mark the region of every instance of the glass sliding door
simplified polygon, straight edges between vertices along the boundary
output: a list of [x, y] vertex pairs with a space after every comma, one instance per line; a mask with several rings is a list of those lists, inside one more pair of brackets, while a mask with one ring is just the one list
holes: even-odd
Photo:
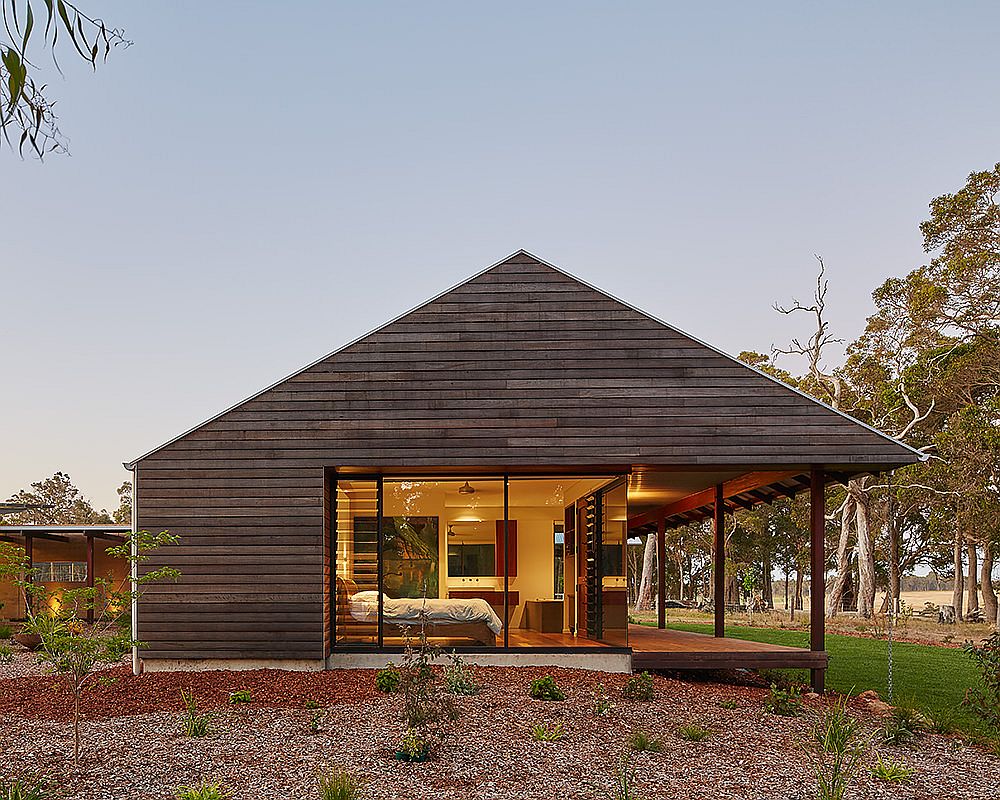
[[626, 567], [628, 514], [627, 509], [627, 490], [625, 481], [621, 481], [600, 491], [601, 539], [600, 577], [602, 622], [601, 641], [616, 646], [627, 647], [628, 613], [628, 597]]
[[503, 544], [504, 496], [502, 480], [473, 478], [466, 479], [432, 480], [384, 479], [382, 533], [384, 605], [383, 612], [383, 640], [386, 645], [402, 644], [406, 635], [416, 635], [421, 625], [434, 643], [449, 647], [491, 647], [503, 644], [504, 623]]
[[333, 551], [335, 559], [334, 640], [336, 647], [365, 646], [378, 646], [379, 591], [378, 484], [377, 480], [359, 480], [339, 479], [336, 484], [334, 514], [335, 518]]

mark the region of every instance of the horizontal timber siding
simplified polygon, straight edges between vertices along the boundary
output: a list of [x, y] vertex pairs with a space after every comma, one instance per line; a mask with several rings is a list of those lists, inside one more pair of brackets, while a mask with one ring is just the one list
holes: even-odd
[[170, 529], [184, 538], [168, 555], [183, 573], [179, 584], [153, 587], [140, 603], [140, 634], [151, 657], [321, 658], [329, 649], [329, 499], [323, 477], [325, 467], [406, 468], [576, 467], [639, 464], [673, 467], [762, 467], [795, 464], [854, 467], [906, 464], [915, 458], [894, 443], [525, 254], [517, 255], [153, 452], [140, 460], [137, 499], [140, 527], [152, 530]]

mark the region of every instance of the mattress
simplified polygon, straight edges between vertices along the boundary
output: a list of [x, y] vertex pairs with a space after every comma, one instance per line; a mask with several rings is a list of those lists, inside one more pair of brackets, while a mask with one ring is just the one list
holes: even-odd
[[[484, 622], [494, 634], [499, 635], [503, 630], [502, 622], [489, 604], [484, 599], [393, 598], [383, 595], [383, 607], [384, 621], [419, 624], [422, 614], [429, 621], [438, 624]], [[351, 616], [361, 622], [376, 622], [378, 617], [378, 592], [364, 591], [351, 596]]]

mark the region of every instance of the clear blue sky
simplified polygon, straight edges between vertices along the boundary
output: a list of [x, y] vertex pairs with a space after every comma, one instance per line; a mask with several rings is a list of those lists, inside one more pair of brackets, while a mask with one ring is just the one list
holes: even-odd
[[817, 252], [828, 261], [833, 324], [847, 338], [861, 330], [875, 285], [922, 263], [918, 225], [932, 196], [959, 188], [968, 172], [1000, 161], [1000, 76], [995, 55], [1000, 6], [995, 3], [518, 3], [142, 2], [80, 0], [84, 8], [124, 27], [135, 44], [93, 75], [76, 68], [47, 76], [74, 154], [37, 163], [0, 152], [1, 305], [0, 496], [62, 469], [99, 505], [113, 506], [126, 461], [521, 247], [731, 352], [771, 348], [808, 324], [776, 316], [772, 301], [808, 295]]

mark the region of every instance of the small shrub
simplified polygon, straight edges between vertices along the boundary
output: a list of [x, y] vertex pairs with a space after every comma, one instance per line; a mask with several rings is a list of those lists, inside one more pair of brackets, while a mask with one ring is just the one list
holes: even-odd
[[430, 751], [430, 744], [415, 730], [411, 727], [404, 735], [397, 749], [396, 756], [398, 760], [410, 762], [423, 762], [428, 759]]
[[712, 733], [709, 729], [697, 724], [687, 724], [678, 728], [677, 733], [679, 737], [687, 741], [695, 742], [699, 742], [707, 738]]
[[304, 703], [304, 708], [308, 710], [313, 710], [318, 709], [322, 706], [318, 701], [311, 699], [307, 699]]
[[613, 777], [612, 791], [606, 794], [607, 800], [639, 800], [636, 787], [636, 754], [632, 749], [627, 749], [620, 758], [614, 770]]
[[860, 728], [858, 722], [848, 714], [846, 699], [827, 708], [811, 731], [811, 743], [804, 748], [812, 761], [817, 783], [817, 800], [844, 800], [850, 785], [859, 771], [861, 759], [864, 753], [864, 746], [860, 741]]
[[637, 730], [630, 735], [628, 741], [629, 745], [634, 752], [649, 752], [658, 753], [663, 752], [664, 746], [662, 741], [641, 730]]
[[548, 674], [542, 677], [531, 681], [530, 690], [530, 696], [535, 699], [550, 701], [562, 701], [566, 699], [566, 694], [557, 684], [555, 680]]
[[623, 694], [626, 699], [641, 701], [652, 701], [654, 694], [654, 683], [652, 675], [649, 672], [645, 671], [638, 675], [634, 675], [629, 678], [623, 690]]
[[928, 726], [930, 731], [937, 734], [946, 735], [954, 733], [959, 727], [956, 713], [953, 709], [947, 708], [927, 711]]
[[720, 702], [719, 705], [720, 708], [728, 710], [735, 710], [737, 707], [737, 700], [730, 698]]
[[388, 694], [396, 692], [399, 688], [401, 683], [401, 675], [398, 669], [388, 664], [386, 667], [378, 671], [376, 675], [376, 688], [380, 691]]
[[185, 711], [183, 721], [183, 729], [186, 736], [192, 738], [198, 738], [206, 736], [209, 732], [210, 715], [198, 713], [197, 702], [192, 692], [181, 690], [181, 696], [185, 706]]
[[536, 741], [542, 741], [551, 742], [563, 740], [565, 732], [561, 723], [557, 723], [551, 727], [541, 724], [535, 725], [532, 730], [532, 738]]
[[346, 770], [340, 769], [335, 769], [325, 772], [320, 772], [317, 778], [318, 789], [321, 800], [357, 800], [361, 797], [362, 783]]
[[883, 741], [887, 744], [896, 746], [905, 744], [912, 740], [924, 727], [923, 717], [912, 707], [900, 705], [894, 708], [891, 716], [884, 724], [881, 730]]
[[312, 710], [309, 716], [307, 723], [307, 729], [310, 734], [318, 734], [321, 730], [321, 724], [325, 714], [322, 710]]
[[784, 689], [772, 682], [769, 695], [765, 703], [765, 709], [772, 714], [788, 717], [798, 716], [801, 710], [800, 691], [797, 686], [792, 685]]
[[760, 669], [757, 674], [768, 684], [774, 684], [779, 688], [787, 690], [793, 687], [801, 688], [804, 685], [808, 685], [809, 678], [809, 674], [807, 670], [787, 669]]
[[881, 780], [890, 783], [905, 783], [911, 780], [915, 771], [902, 762], [891, 759], [883, 759], [882, 755], [878, 753], [876, 762], [870, 769], [872, 775]]
[[593, 712], [595, 716], [602, 717], [609, 716], [613, 709], [613, 705], [610, 700], [610, 697], [603, 683], [598, 683], [595, 687], [592, 693], [593, 701]]
[[233, 797], [229, 789], [220, 783], [211, 783], [203, 782], [195, 786], [183, 786], [178, 788], [176, 794], [177, 800], [228, 800]]
[[13, 634], [13, 629], [11, 625], [7, 624], [0, 624], [0, 640], [6, 640], [11, 638]]
[[450, 657], [452, 662], [451, 666], [446, 667], [444, 671], [444, 679], [447, 689], [453, 694], [471, 696], [479, 693], [480, 687], [475, 681], [472, 671], [468, 668], [457, 654], [452, 653]]
[[251, 692], [247, 690], [238, 690], [238, 691], [230, 693], [229, 700], [230, 704], [248, 704], [253, 702], [253, 700]]
[[5, 781], [0, 779], [0, 800], [53, 800], [55, 796], [49, 791], [46, 782], [24, 778], [15, 778]]
[[0, 644], [0, 664], [8, 664], [12, 662], [14, 657], [12, 647], [8, 644]]
[[1000, 633], [994, 632], [978, 647], [971, 641], [966, 641], [962, 649], [973, 661], [979, 672], [979, 686], [968, 688], [961, 704], [968, 708], [979, 717], [996, 733], [1000, 732]]

